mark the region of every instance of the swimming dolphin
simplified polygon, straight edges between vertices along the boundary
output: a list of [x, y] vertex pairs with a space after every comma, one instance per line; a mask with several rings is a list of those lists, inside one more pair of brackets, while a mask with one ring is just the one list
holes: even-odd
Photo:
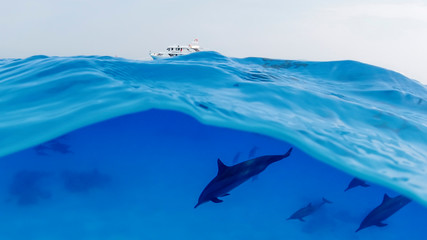
[[355, 231], [357, 232], [363, 229], [371, 226], [375, 226], [382, 227], [387, 226], [387, 224], [381, 223], [400, 209], [409, 203], [411, 200], [402, 195], [397, 196], [392, 198], [385, 194], [382, 203], [370, 212], [365, 218], [360, 225], [360, 227]]
[[352, 179], [348, 186], [344, 191], [348, 191], [348, 190], [358, 186], [367, 187], [371, 186], [367, 184], [366, 183], [365, 181], [355, 177], [355, 178]]
[[248, 160], [232, 166], [227, 166], [219, 159], [217, 160], [218, 166], [218, 172], [216, 177], [205, 187], [200, 196], [197, 203], [194, 208], [198, 207], [201, 204], [210, 201], [217, 203], [224, 202], [217, 197], [223, 197], [229, 195], [228, 192], [235, 188], [249, 179], [265, 170], [269, 165], [273, 163], [281, 160], [289, 156], [293, 148], [290, 148], [286, 154], [280, 155], [269, 155], [263, 156]]
[[241, 152], [237, 152], [233, 159], [233, 163], [237, 163], [240, 157]]
[[257, 145], [256, 147], [255, 145], [250, 151], [248, 155], [249, 158], [253, 157], [254, 155], [255, 157], [256, 152], [258, 149]]
[[302, 208], [298, 210], [290, 216], [287, 220], [297, 219], [303, 222], [305, 221], [303, 218], [309, 215], [310, 215], [316, 211], [326, 203], [331, 204], [332, 202], [324, 198], [322, 198], [322, 202], [318, 204], [314, 204], [310, 203], [305, 207]]

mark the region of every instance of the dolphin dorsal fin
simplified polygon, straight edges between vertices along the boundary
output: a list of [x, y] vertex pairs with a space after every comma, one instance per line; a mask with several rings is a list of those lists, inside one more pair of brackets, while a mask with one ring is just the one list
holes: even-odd
[[383, 203], [391, 199], [387, 194], [384, 194]]
[[223, 173], [227, 168], [230, 168], [227, 166], [218, 158], [217, 162], [218, 164], [218, 174], [216, 175], [219, 175]]

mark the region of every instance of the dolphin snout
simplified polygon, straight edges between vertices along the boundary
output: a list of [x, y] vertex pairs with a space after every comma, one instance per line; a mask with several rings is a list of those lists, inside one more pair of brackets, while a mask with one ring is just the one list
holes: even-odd
[[193, 207], [196, 208], [203, 203], [205, 202], [200, 202], [200, 201]]

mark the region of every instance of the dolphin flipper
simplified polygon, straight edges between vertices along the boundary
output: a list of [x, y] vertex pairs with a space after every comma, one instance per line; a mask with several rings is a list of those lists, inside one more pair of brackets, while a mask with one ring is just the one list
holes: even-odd
[[298, 219], [302, 222], [306, 222], [305, 221], [303, 218], [300, 218]]
[[375, 225], [379, 227], [384, 227], [388, 225], [389, 224], [382, 223], [380, 222]]
[[213, 199], [210, 200], [215, 203], [220, 203], [224, 201], [217, 198], [213, 198]]

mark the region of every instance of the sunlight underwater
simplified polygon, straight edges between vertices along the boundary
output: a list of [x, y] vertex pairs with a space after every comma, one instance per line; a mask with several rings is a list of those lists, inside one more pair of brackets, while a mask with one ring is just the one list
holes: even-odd
[[25, 59], [0, 59], [0, 157], [41, 143], [76, 129], [114, 117], [155, 108], [180, 111], [194, 117], [203, 123], [213, 125], [259, 133], [289, 142], [315, 158], [356, 176], [394, 189], [427, 205], [427, 88], [419, 83], [393, 71], [353, 61], [313, 62], [249, 58], [241, 59], [225, 57], [215, 52], [203, 52], [171, 59], [156, 61], [140, 61], [109, 57], [91, 56], [59, 57], [35, 56]]

